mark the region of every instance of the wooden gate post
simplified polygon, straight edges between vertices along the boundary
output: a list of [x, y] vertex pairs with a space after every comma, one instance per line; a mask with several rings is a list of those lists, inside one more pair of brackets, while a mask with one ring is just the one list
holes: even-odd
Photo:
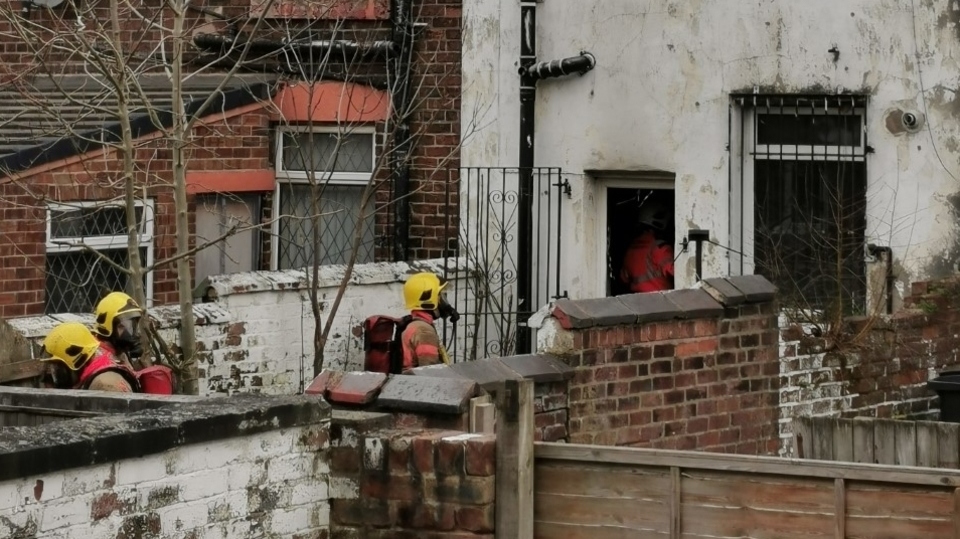
[[533, 539], [534, 443], [533, 380], [505, 380], [496, 391], [497, 416], [496, 435], [496, 486], [495, 537], [500, 538]]

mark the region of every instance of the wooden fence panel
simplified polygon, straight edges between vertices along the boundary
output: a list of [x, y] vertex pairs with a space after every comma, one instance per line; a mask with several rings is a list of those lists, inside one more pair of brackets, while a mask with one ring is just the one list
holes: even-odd
[[912, 421], [894, 421], [894, 427], [895, 459], [894, 464], [904, 466], [916, 466], [917, 458], [917, 434], [916, 423]]
[[937, 425], [938, 459], [938, 467], [945, 468], [960, 468], [960, 424], [940, 422]]
[[661, 537], [669, 532], [669, 500], [671, 489], [670, 468], [656, 468], [592, 465], [563, 462], [550, 462], [536, 464], [534, 479], [535, 490], [534, 499], [534, 537], [562, 537], [600, 539], [620, 537]]
[[833, 453], [833, 460], [847, 462], [854, 462], [853, 433], [853, 424], [851, 421], [835, 420], [833, 424], [835, 429], [833, 439], [834, 448]]
[[916, 448], [916, 465], [923, 467], [939, 467], [939, 461], [938, 422], [926, 421], [917, 421], [915, 438]]
[[801, 530], [808, 538], [833, 537], [834, 515], [834, 498], [833, 481], [828, 479], [810, 480], [799, 478], [753, 474], [741, 474], [692, 470], [684, 472], [682, 484], [682, 537], [740, 537], [746, 526], [751, 527], [751, 538], [775, 539], [788, 536], [792, 531]]
[[955, 539], [960, 532], [960, 471], [783, 459], [693, 452], [539, 443], [535, 447], [534, 536], [585, 539], [655, 538], [660, 539], [704, 539], [712, 537], [739, 537], [744, 539], [893, 538]]
[[881, 539], [943, 537], [954, 537], [954, 502], [953, 489], [948, 488], [899, 486], [865, 483], [848, 484], [846, 495], [846, 537]]
[[960, 424], [939, 422], [864, 418], [840, 419], [825, 417], [806, 417], [793, 419], [793, 429], [804, 446], [797, 456], [802, 458], [833, 461], [960, 469]]
[[793, 421], [793, 425], [795, 449], [795, 455], [799, 458], [813, 458], [813, 428], [812, 426], [813, 418], [802, 417], [804, 418], [798, 418]]
[[896, 463], [896, 421], [881, 419], [876, 419], [874, 425], [874, 454], [875, 462], [881, 464], [892, 465]]
[[853, 451], [853, 462], [866, 463], [875, 463], [874, 432], [873, 420], [864, 418], [857, 418], [852, 421]]
[[836, 431], [836, 420], [832, 418], [817, 418], [814, 424], [813, 441], [813, 453], [812, 458], [819, 460], [834, 460], [834, 435]]

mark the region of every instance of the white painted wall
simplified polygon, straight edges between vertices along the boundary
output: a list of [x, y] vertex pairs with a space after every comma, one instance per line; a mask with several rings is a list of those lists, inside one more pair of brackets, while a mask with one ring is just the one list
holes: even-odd
[[[330, 516], [328, 479], [329, 471], [324, 452], [303, 442], [321, 434], [326, 437], [328, 425], [274, 431], [176, 448], [159, 454], [20, 479], [0, 482], [0, 536], [44, 539], [79, 538], [91, 539], [150, 536], [167, 538], [180, 537], [291, 537], [322, 536], [328, 533]], [[259, 514], [255, 521], [248, 518], [252, 514]]]
[[[808, 89], [864, 91], [870, 95], [867, 132], [875, 153], [868, 158], [868, 242], [892, 246], [901, 284], [945, 275], [960, 261], [960, 243], [952, 201], [960, 194], [960, 99], [955, 92], [960, 83], [960, 4], [954, 0], [806, 0], [762, 0], [747, 2], [692, 0], [604, 0], [600, 2], [547, 1], [536, 4], [538, 60], [560, 59], [587, 50], [597, 56], [597, 69], [585, 75], [539, 82], [536, 109], [536, 166], [561, 166], [572, 184], [572, 198], [565, 203], [564, 258], [578, 263], [563, 265], [564, 286], [574, 298], [598, 295], [603, 262], [594, 254], [605, 233], [596, 217], [605, 211], [597, 206], [598, 184], [583, 172], [592, 169], [623, 170], [660, 169], [676, 173], [678, 239], [687, 228], [708, 228], [714, 240], [728, 245], [728, 124], [729, 94], [758, 86], [789, 94]], [[464, 2], [463, 72], [463, 114], [476, 118], [462, 153], [462, 166], [517, 166], [518, 161], [520, 8], [517, 0], [468, 0]], [[887, 112], [898, 109], [926, 111], [929, 128], [914, 134], [890, 134], [883, 121]], [[705, 248], [704, 272], [707, 277], [730, 273], [724, 251]], [[677, 288], [691, 285], [694, 278], [692, 251], [678, 260]], [[836, 45], [841, 52], [837, 63], [827, 50]]]
[[[298, 394], [313, 378], [313, 334], [315, 325], [308, 294], [306, 275], [302, 270], [239, 273], [211, 277], [208, 284], [216, 293], [216, 302], [195, 304], [201, 394], [246, 392], [273, 394]], [[446, 264], [449, 283], [446, 296], [460, 312], [474, 312], [473, 284], [468, 281], [465, 261], [453, 259], [434, 259], [408, 263], [378, 263], [357, 265], [334, 318], [324, 360], [325, 368], [340, 370], [362, 370], [364, 353], [360, 327], [366, 317], [376, 314], [399, 316], [406, 314], [402, 297], [403, 282], [413, 273], [427, 270], [442, 275]], [[64, 314], [10, 319], [11, 326], [35, 344], [35, 352], [48, 332], [62, 321], [78, 320], [93, 327], [93, 315]], [[342, 266], [321, 267], [318, 283], [322, 310], [328, 314], [343, 274]], [[484, 346], [483, 326], [472, 325], [466, 316], [458, 325], [456, 336], [448, 333], [446, 342], [459, 354], [454, 360], [463, 359], [462, 353], [478, 332], [480, 346]], [[176, 305], [151, 309], [151, 315], [160, 321], [164, 337], [169, 344], [178, 342], [179, 309]]]

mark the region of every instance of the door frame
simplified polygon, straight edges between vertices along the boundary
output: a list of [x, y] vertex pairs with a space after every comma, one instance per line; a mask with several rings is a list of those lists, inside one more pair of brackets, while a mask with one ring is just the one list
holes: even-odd
[[657, 171], [618, 172], [614, 173], [594, 173], [597, 215], [596, 223], [599, 241], [595, 242], [594, 257], [598, 262], [594, 275], [593, 297], [608, 297], [609, 291], [607, 276], [607, 261], [608, 189], [614, 188], [621, 189], [658, 189], [674, 191], [674, 217], [676, 221], [676, 176], [673, 172]]

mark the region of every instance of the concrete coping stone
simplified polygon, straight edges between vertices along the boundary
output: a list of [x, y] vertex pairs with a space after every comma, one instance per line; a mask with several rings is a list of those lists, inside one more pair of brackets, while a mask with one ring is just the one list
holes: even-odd
[[12, 427], [0, 431], [0, 481], [8, 480], [156, 454], [176, 447], [319, 423], [330, 420], [330, 405], [312, 396], [286, 396], [236, 395], [231, 397], [207, 398], [193, 402], [172, 401], [167, 405], [135, 412], [65, 420], [33, 427]]
[[725, 278], [713, 278], [701, 281], [702, 289], [711, 295], [714, 299], [727, 307], [735, 307], [743, 304], [746, 300], [746, 296]]
[[701, 288], [682, 289], [659, 292], [629, 294], [607, 298], [596, 298], [575, 300], [567, 299], [558, 300], [553, 306], [552, 315], [564, 329], [581, 330], [596, 327], [606, 327], [682, 319], [708, 318], [722, 316], [725, 307], [732, 307], [745, 303], [759, 303], [775, 300], [777, 288], [761, 275], [749, 275], [711, 279], [702, 282]]
[[378, 407], [403, 411], [459, 415], [465, 412], [470, 399], [478, 394], [478, 385], [474, 380], [428, 376], [391, 375], [382, 389], [376, 402]]
[[744, 275], [740, 276], [731, 276], [726, 278], [727, 281], [743, 293], [747, 303], [758, 303], [770, 301], [776, 298], [777, 288], [771, 282], [761, 275]]
[[8, 386], [0, 388], [0, 404], [8, 406], [21, 406], [70, 411], [97, 412], [105, 414], [134, 412], [168, 406], [175, 403], [194, 403], [206, 401], [207, 397], [191, 395], [158, 395], [131, 393], [122, 393], [79, 390], [44, 389]]
[[446, 378], [461, 379], [472, 379], [468, 376], [465, 376], [459, 372], [453, 369], [450, 365], [442, 364], [435, 365], [431, 365], [413, 368], [409, 371], [409, 375]]
[[722, 316], [724, 312], [724, 306], [718, 302], [708, 293], [701, 289], [682, 289], [662, 293], [664, 297], [677, 306], [680, 318], [686, 319], [709, 318]]
[[[237, 273], [211, 276], [203, 280], [194, 290], [194, 296], [199, 297], [211, 296], [218, 298], [235, 294], [285, 290], [294, 291], [303, 289], [310, 285], [311, 273], [305, 269], [291, 270], [243, 272]], [[458, 258], [440, 258], [408, 262], [385, 262], [358, 264], [354, 266], [350, 280], [351, 284], [375, 284], [403, 282], [407, 275], [422, 271], [428, 271], [454, 278], [461, 274], [468, 274], [472, 266], [466, 256]], [[345, 265], [327, 265], [320, 268], [317, 283], [321, 288], [338, 286], [346, 270]]]
[[411, 372], [414, 376], [473, 380], [488, 392], [494, 390], [505, 380], [531, 379], [536, 383], [554, 382], [572, 378], [575, 371], [557, 358], [548, 354], [531, 354], [527, 355], [511, 356], [501, 358], [489, 358], [446, 365], [436, 365], [414, 368]]
[[524, 378], [532, 380], [536, 383], [546, 383], [566, 380], [572, 378], [575, 370], [550, 354], [530, 354], [507, 357], [501, 360], [505, 365]]
[[637, 323], [645, 323], [672, 320], [677, 319], [682, 317], [682, 312], [680, 307], [675, 303], [670, 301], [663, 293], [656, 292], [652, 293], [640, 293], [623, 295], [615, 298], [635, 313], [637, 317]]

